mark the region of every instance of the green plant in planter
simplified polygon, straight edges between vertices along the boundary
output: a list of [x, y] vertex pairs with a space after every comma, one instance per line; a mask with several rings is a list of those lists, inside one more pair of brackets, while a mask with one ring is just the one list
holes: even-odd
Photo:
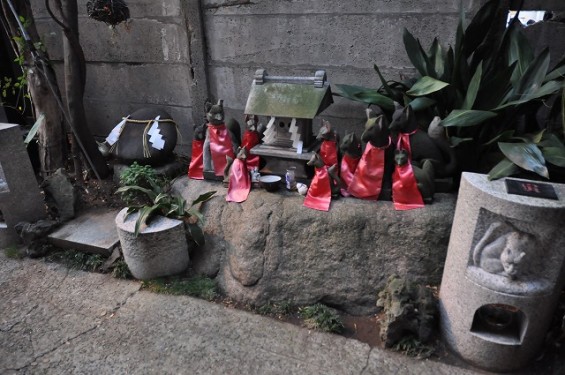
[[[163, 182], [152, 167], [148, 165], [140, 165], [136, 162], [133, 162], [130, 166], [123, 171], [120, 176], [120, 186], [139, 186], [150, 190], [153, 184], [159, 184]], [[121, 199], [128, 205], [140, 204], [142, 202], [149, 204], [148, 198], [143, 192], [129, 190], [120, 194]]]
[[446, 48], [435, 38], [427, 52], [409, 31], [404, 31], [403, 40], [408, 57], [421, 77], [402, 82], [386, 81], [378, 67], [374, 67], [383, 85], [377, 90], [348, 85], [336, 85], [338, 95], [368, 104], [377, 104], [386, 111], [392, 110], [395, 101], [412, 107], [416, 112], [426, 110], [429, 116], [439, 116], [443, 119], [441, 123], [453, 147], [467, 147], [467, 157], [476, 159], [470, 164], [476, 169], [484, 169], [484, 161], [480, 157], [493, 151], [498, 152], [500, 163], [490, 173], [490, 178], [498, 178], [515, 173], [520, 167], [548, 177], [545, 161], [560, 167], [565, 167], [565, 149], [562, 142], [563, 134], [540, 133], [540, 128], [535, 119], [536, 110], [552, 95], [558, 95], [564, 86], [565, 61], [560, 62], [549, 72], [550, 55], [547, 49], [535, 56], [533, 50], [517, 24], [517, 14], [512, 23], [504, 32], [498, 30], [502, 25], [496, 22], [500, 8], [499, 0], [489, 0], [477, 13], [466, 28], [463, 13], [456, 32], [455, 44]]
[[198, 245], [204, 245], [204, 237], [201, 226], [204, 222], [204, 218], [199, 209], [199, 204], [210, 200], [217, 191], [213, 191], [202, 194], [189, 205], [183, 197], [177, 196], [171, 194], [171, 183], [162, 185], [150, 180], [151, 189], [138, 186], [122, 186], [115, 192], [120, 194], [134, 192], [139, 192], [146, 195], [151, 203], [147, 205], [132, 205], [128, 207], [126, 216], [134, 212], [139, 211], [139, 216], [135, 224], [134, 235], [137, 236], [142, 228], [147, 225], [152, 218], [159, 215], [184, 221], [187, 229], [194, 242]]

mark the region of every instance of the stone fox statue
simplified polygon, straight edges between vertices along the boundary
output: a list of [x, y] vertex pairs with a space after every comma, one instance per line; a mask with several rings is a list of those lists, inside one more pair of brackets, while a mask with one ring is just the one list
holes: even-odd
[[219, 100], [217, 104], [213, 105], [209, 103], [206, 104], [206, 116], [207, 120], [206, 129], [206, 133], [203, 151], [203, 161], [204, 177], [212, 173], [219, 179], [223, 179], [223, 174], [226, 164], [226, 155], [233, 159], [241, 142], [241, 134], [239, 124], [234, 120], [229, 120], [227, 126], [224, 120], [224, 115], [223, 100]]
[[473, 250], [473, 261], [474, 265], [481, 268], [485, 271], [490, 273], [502, 275], [512, 279], [517, 278], [525, 272], [524, 266], [526, 263], [525, 258], [532, 255], [531, 253], [536, 250], [538, 244], [535, 236], [525, 232], [520, 231], [508, 224], [504, 224], [500, 222], [493, 222], [488, 228]]
[[315, 174], [312, 180], [304, 201], [304, 206], [310, 208], [323, 211], [328, 211], [330, 207], [331, 199], [339, 197], [339, 192], [342, 185], [338, 174], [337, 163], [330, 167], [328, 167], [317, 153], [314, 153], [307, 165], [315, 167]]
[[391, 123], [389, 127], [394, 137], [400, 134], [410, 134], [411, 155], [412, 161], [419, 163], [426, 159], [430, 160], [434, 166], [435, 176], [440, 178], [453, 176], [457, 167], [455, 154], [448, 141], [439, 137], [433, 138], [429, 136], [426, 132], [419, 130], [414, 113], [410, 106], [403, 107], [395, 103], [396, 108], [393, 114]]
[[[412, 168], [417, 184], [418, 189], [420, 192], [425, 203], [432, 203], [435, 190], [434, 177], [434, 167], [430, 160], [425, 159], [421, 162], [421, 166], [416, 163], [412, 162]], [[395, 154], [394, 158], [397, 165], [401, 166], [409, 162], [409, 159], [406, 150], [395, 150]]]
[[354, 174], [362, 154], [361, 142], [354, 132], [350, 132], [344, 136], [340, 144], [339, 149], [342, 156], [340, 164], [340, 176], [344, 186], [341, 190], [341, 194], [344, 196], [349, 196], [348, 187], [353, 179]]
[[369, 108], [367, 111], [367, 121], [361, 139], [366, 144], [363, 153], [355, 171], [353, 178], [348, 187], [349, 193], [357, 198], [374, 200], [378, 199], [385, 200], [391, 200], [392, 182], [392, 172], [394, 168], [393, 157], [393, 148], [386, 119], [382, 114], [374, 118], [372, 112]]
[[321, 143], [319, 154], [325, 165], [332, 166], [338, 163], [337, 146], [338, 140], [338, 136], [336, 132], [332, 128], [330, 122], [326, 120], [322, 120], [322, 125], [317, 135], [316, 140]]

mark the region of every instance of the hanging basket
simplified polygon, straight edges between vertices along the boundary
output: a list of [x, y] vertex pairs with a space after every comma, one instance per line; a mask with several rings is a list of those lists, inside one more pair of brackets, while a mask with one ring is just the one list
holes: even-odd
[[114, 26], [129, 19], [129, 8], [123, 0], [89, 0], [86, 5], [87, 7], [87, 12], [88, 16], [98, 21]]

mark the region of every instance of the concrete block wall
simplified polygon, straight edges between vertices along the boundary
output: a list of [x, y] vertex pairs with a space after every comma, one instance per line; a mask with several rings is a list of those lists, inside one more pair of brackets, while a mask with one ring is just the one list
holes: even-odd
[[[85, 93], [85, 106], [90, 129], [95, 136], [105, 137], [120, 120], [124, 116], [138, 108], [146, 106], [163, 106], [172, 116], [180, 127], [185, 149], [190, 142], [192, 130], [192, 99], [195, 83], [190, 62], [190, 39], [183, 8], [180, 0], [137, 0], [128, 2], [132, 19], [127, 28], [122, 23], [113, 30], [103, 23], [90, 19], [86, 13], [86, 0], [78, 0], [80, 38], [87, 62], [87, 81]], [[40, 34], [53, 62], [62, 90], [63, 64], [62, 31], [50, 18], [44, 6], [44, 0], [32, 0], [35, 18]]]
[[[141, 106], [164, 106], [179, 124], [183, 135], [184, 151], [188, 152], [194, 122], [200, 122], [204, 113], [203, 103], [206, 98], [224, 99], [228, 115], [241, 120], [255, 69], [264, 68], [272, 75], [312, 75], [316, 69], [325, 69], [332, 84], [341, 83], [377, 87], [380, 83], [372, 65], [377, 64], [387, 79], [397, 80], [401, 77], [414, 74], [402, 44], [402, 33], [405, 26], [427, 47], [437, 35], [444, 46], [452, 42], [459, 15], [459, 1], [447, 0], [348, 0], [144, 0], [128, 1], [132, 20], [127, 30], [121, 25], [113, 31], [103, 24], [87, 18], [85, 0], [79, 0], [81, 39], [88, 63], [85, 102], [90, 125], [95, 135], [104, 137], [122, 116]], [[37, 23], [58, 73], [62, 78], [62, 32], [50, 19], [41, 0], [32, 0]], [[350, 129], [361, 132], [364, 121], [363, 106], [337, 97], [335, 103], [321, 116], [332, 121], [342, 135]], [[553, 10], [564, 10], [562, 0], [526, 0], [526, 7], [536, 8], [542, 4]], [[486, 0], [463, 0], [464, 10], [469, 19]]]
[[[203, 19], [207, 45], [207, 58], [210, 92], [213, 97], [224, 99], [229, 114], [241, 118], [255, 70], [263, 67], [271, 75], [312, 75], [318, 69], [326, 69], [330, 83], [352, 84], [375, 88], [381, 86], [372, 64], [377, 64], [387, 79], [400, 80], [401, 76], [414, 74], [402, 41], [403, 28], [410, 30], [428, 48], [436, 35], [445, 46], [453, 42], [459, 15], [459, 1], [447, 0], [377, 0], [373, 1], [351, 0], [291, 0], [287, 1], [271, 0], [238, 1], [228, 0], [202, 0]], [[341, 98], [335, 98], [335, 103], [321, 115], [332, 122], [343, 136], [346, 129], [354, 129], [360, 133], [364, 124], [364, 106]], [[471, 16], [483, 2], [478, 0], [467, 0], [462, 2], [465, 10]]]

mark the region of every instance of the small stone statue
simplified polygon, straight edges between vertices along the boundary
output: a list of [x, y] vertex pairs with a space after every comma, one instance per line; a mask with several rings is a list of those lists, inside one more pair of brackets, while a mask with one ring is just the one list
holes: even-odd
[[318, 154], [315, 153], [307, 164], [315, 167], [315, 174], [313, 178], [304, 201], [304, 206], [314, 209], [324, 211], [329, 211], [331, 200], [332, 198], [338, 198], [340, 189], [342, 184], [338, 174], [337, 163], [330, 167], [326, 165]]
[[372, 110], [367, 109], [367, 121], [361, 139], [366, 145], [363, 153], [348, 188], [348, 192], [353, 196], [358, 198], [376, 200], [380, 197], [383, 190], [388, 191], [390, 197], [390, 178], [393, 166], [392, 159], [392, 142], [389, 133], [388, 124], [386, 119], [382, 114], [377, 117], [373, 117]]
[[339, 147], [342, 157], [340, 165], [340, 176], [344, 186], [341, 190], [341, 194], [344, 196], [351, 196], [347, 190], [353, 179], [354, 174], [362, 155], [362, 150], [360, 141], [354, 132], [345, 134]]
[[259, 169], [260, 163], [260, 157], [257, 155], [249, 156], [250, 150], [261, 142], [262, 133], [265, 131], [265, 126], [259, 123], [257, 115], [246, 115], [245, 118], [246, 128], [244, 132], [241, 147], [244, 147], [246, 150], [248, 155], [247, 160], [247, 167], [251, 170], [255, 168]]
[[240, 203], [246, 200], [249, 194], [251, 187], [251, 177], [246, 164], [247, 156], [247, 152], [245, 147], [241, 147], [238, 151], [236, 159], [232, 159], [228, 156], [226, 156], [227, 160], [225, 175], [228, 183], [228, 191], [226, 197], [226, 201]]
[[337, 134], [332, 128], [330, 123], [326, 120], [322, 120], [322, 125], [319, 131], [316, 139], [321, 142], [320, 150], [319, 154], [325, 165], [332, 166], [338, 163], [337, 147], [337, 143], [338, 139]]
[[[434, 167], [430, 160], [422, 160], [421, 167], [415, 164], [417, 163], [412, 163], [411, 168], [416, 181], [416, 185], [425, 203], [432, 203], [435, 190], [434, 175]], [[409, 163], [409, 156], [407, 150], [401, 149], [395, 149], [395, 164], [400, 167], [402, 167]]]
[[385, 317], [381, 324], [381, 339], [385, 344], [386, 347], [391, 347], [405, 337], [410, 335], [414, 336], [422, 343], [428, 342], [431, 338], [433, 331], [434, 324], [437, 314], [437, 309], [432, 292], [429, 288], [411, 283], [407, 279], [393, 275], [388, 278], [385, 289], [380, 292], [378, 296], [377, 306], [383, 308]]
[[419, 163], [426, 159], [430, 160], [434, 167], [435, 177], [441, 178], [453, 176], [456, 171], [457, 164], [455, 154], [448, 141], [437, 134], [436, 125], [432, 129], [433, 138], [425, 132], [419, 130], [414, 113], [410, 106], [403, 107], [395, 103], [396, 108], [393, 114], [390, 129], [393, 138], [397, 141], [399, 137], [403, 136], [408, 137], [411, 151], [411, 161]]
[[216, 179], [222, 180], [224, 171], [226, 164], [226, 156], [234, 158], [240, 143], [241, 136], [240, 131], [239, 124], [234, 120], [229, 121], [227, 126], [224, 121], [224, 115], [223, 100], [219, 100], [217, 104], [213, 105], [207, 102], [206, 108], [207, 126], [203, 152], [203, 170], [204, 178]]
[[205, 131], [206, 121], [202, 124], [193, 126], [193, 136], [191, 158], [188, 173], [189, 178], [203, 180], [203, 154], [205, 135]]

